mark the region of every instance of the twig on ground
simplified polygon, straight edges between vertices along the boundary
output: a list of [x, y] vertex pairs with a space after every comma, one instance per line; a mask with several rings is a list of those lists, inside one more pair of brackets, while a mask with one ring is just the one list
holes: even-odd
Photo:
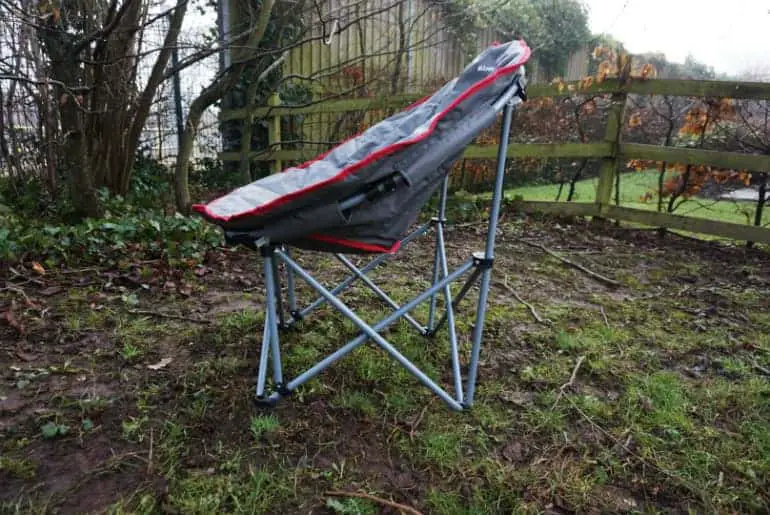
[[11, 291], [15, 293], [20, 294], [26, 301], [27, 305], [35, 305], [31, 300], [27, 294], [21, 287], [13, 285], [6, 283], [6, 287], [0, 288], [0, 291]]
[[212, 323], [211, 320], [201, 319], [180, 315], [158, 312], [147, 310], [128, 310], [129, 313], [137, 315], [155, 316], [156, 317], [180, 320], [203, 324], [208, 324]]
[[30, 282], [39, 286], [45, 286], [44, 282], [38, 279], [32, 278], [25, 274], [21, 273], [14, 268], [9, 266], [8, 271], [12, 274], [14, 278], [18, 277], [24, 280], [24, 282], [18, 284], [25, 284]]
[[560, 390], [554, 403], [552, 406], [551, 410], [555, 409], [559, 401], [564, 394], [565, 390], [573, 385], [576, 378], [578, 372], [582, 364], [585, 359], [585, 356], [580, 356], [573, 370], [568, 382], [563, 384], [560, 388]]
[[609, 321], [603, 306], [600, 306], [600, 311], [604, 320], [606, 326], [609, 330], [611, 327]]
[[559, 255], [541, 244], [521, 239], [520, 239], [523, 243], [540, 249], [551, 256], [576, 269], [581, 271], [596, 280], [608, 286], [614, 287], [616, 288], [622, 286], [622, 283], [602, 275], [568, 259]]
[[513, 289], [507, 282], [508, 278], [509, 277], [505, 276], [503, 282], [496, 281], [496, 284], [500, 285], [515, 297], [517, 301], [527, 307], [533, 317], [538, 323], [546, 325], [553, 325], [552, 321], [548, 319], [543, 319], [538, 313], [533, 306], [522, 298], [515, 289]]
[[352, 497], [370, 500], [379, 504], [386, 506], [414, 515], [422, 515], [422, 513], [415, 509], [409, 506], [391, 501], [372, 495], [360, 492], [332, 491], [327, 491], [324, 495], [339, 497]]
[[[451, 227], [460, 229], [461, 228], [477, 227], [481, 225], [487, 224], [489, 220], [485, 218], [486, 219], [470, 222], [452, 224]], [[499, 226], [505, 219], [505, 213], [502, 213], [499, 217], [497, 222]]]
[[152, 428], [150, 430], [150, 436], [149, 451], [147, 463], [147, 473], [150, 474], [152, 473], [153, 452], [154, 436]]
[[770, 369], [767, 368], [762, 366], [755, 360], [753, 360], [752, 363], [753, 367], [758, 371], [765, 375], [770, 376]]
[[411, 424], [409, 435], [411, 442], [414, 438], [414, 434], [417, 428], [421, 422], [428, 408], [427, 404], [423, 409], [418, 417], [413, 424]]

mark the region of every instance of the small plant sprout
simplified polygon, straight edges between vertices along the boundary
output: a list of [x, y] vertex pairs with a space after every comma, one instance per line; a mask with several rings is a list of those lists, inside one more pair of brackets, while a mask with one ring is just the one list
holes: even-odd
[[257, 441], [265, 435], [274, 432], [280, 425], [278, 419], [273, 415], [254, 415], [251, 420], [250, 429], [252, 434]]

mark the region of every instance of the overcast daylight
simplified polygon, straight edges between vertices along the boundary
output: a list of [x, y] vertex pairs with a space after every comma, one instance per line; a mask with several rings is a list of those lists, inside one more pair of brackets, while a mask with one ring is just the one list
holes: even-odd
[[669, 59], [682, 62], [689, 53], [700, 61], [712, 65], [716, 71], [733, 75], [764, 69], [767, 74], [770, 69], [770, 0], [736, 0], [729, 2], [721, 0], [583, 0], [588, 9], [591, 30], [598, 33], [605, 32], [624, 42], [631, 52], [664, 52]]

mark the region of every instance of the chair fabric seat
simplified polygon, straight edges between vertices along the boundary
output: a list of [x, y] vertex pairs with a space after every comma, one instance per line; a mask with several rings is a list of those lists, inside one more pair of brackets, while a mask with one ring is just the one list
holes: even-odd
[[335, 252], [368, 253], [393, 253], [425, 204], [442, 184], [442, 180], [470, 143], [484, 130], [493, 124], [498, 113], [493, 104], [517, 80], [523, 80], [523, 66], [530, 57], [530, 50], [522, 40], [493, 45], [477, 56], [460, 74], [432, 95], [396, 114], [389, 117], [311, 161], [242, 186], [209, 203], [196, 205], [192, 208], [209, 221], [222, 227], [230, 243], [248, 243], [264, 237], [277, 244], [286, 244], [305, 249]]

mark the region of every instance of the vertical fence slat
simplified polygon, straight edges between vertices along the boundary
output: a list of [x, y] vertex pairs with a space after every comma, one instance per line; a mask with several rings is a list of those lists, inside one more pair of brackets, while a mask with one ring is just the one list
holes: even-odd
[[[270, 150], [272, 152], [281, 150], [281, 115], [270, 117], [270, 124], [268, 141]], [[272, 160], [270, 168], [271, 173], [279, 173], [282, 168], [282, 162], [279, 160]], [[280, 98], [277, 93], [270, 97], [269, 102], [269, 106], [276, 106], [280, 105]]]
[[627, 99], [627, 93], [623, 91], [612, 93], [611, 100], [611, 104], [609, 112], [604, 140], [612, 145], [612, 155], [602, 160], [595, 202], [598, 206], [600, 213], [610, 204], [613, 185], [615, 179], [616, 171], [619, 165], [619, 149]]

